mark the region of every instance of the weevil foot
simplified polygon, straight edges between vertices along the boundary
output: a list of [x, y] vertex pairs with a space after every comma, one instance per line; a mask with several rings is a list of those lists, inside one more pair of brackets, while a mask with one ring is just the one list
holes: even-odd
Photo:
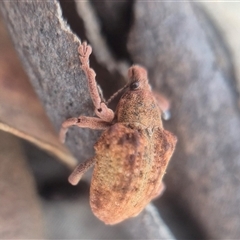
[[88, 46], [87, 44], [85, 41], [79, 46], [78, 51], [80, 56], [79, 57], [82, 65], [89, 65], [89, 58], [92, 52], [92, 48], [89, 44]]
[[162, 113], [162, 118], [165, 120], [169, 120], [171, 117], [170, 106], [170, 102], [166, 97], [161, 94], [157, 92], [153, 91], [153, 94], [158, 104], [158, 106], [160, 109]]
[[69, 177], [68, 180], [72, 185], [77, 185], [78, 183], [81, 179], [84, 173], [85, 173], [95, 164], [95, 160], [96, 159], [92, 158], [88, 160], [83, 163], [79, 164], [74, 170]]

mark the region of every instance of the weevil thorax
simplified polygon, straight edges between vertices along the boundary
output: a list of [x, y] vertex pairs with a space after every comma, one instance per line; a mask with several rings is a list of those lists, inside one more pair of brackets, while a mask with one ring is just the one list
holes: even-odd
[[116, 114], [117, 122], [132, 123], [136, 123], [144, 125], [146, 127], [152, 127], [157, 126], [162, 128], [161, 112], [153, 95], [148, 80], [147, 72], [144, 68], [137, 65], [135, 65], [129, 68], [128, 75], [130, 82], [129, 82], [127, 91], [123, 95], [120, 100], [117, 107]]

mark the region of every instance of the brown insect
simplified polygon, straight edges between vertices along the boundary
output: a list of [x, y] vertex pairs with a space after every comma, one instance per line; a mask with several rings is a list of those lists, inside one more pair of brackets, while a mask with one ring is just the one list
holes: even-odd
[[105, 130], [95, 145], [95, 149], [96, 153], [94, 157], [78, 165], [69, 178], [69, 182], [74, 185], [78, 183], [85, 172], [95, 164], [90, 190], [90, 203], [93, 213], [101, 220], [107, 224], [116, 224], [128, 218], [136, 216], [140, 213], [151, 200], [161, 194], [164, 188], [162, 179], [169, 161], [172, 155], [177, 141], [175, 136], [171, 133], [163, 129], [161, 117], [161, 111], [154, 97], [148, 82], [147, 72], [144, 68], [137, 65], [132, 66], [128, 71], [129, 83], [122, 89], [112, 96], [114, 97], [121, 91], [125, 90], [117, 106], [115, 113], [102, 100], [99, 94], [95, 79], [96, 73], [89, 67], [89, 57], [92, 51], [90, 46], [83, 42], [78, 49], [80, 56], [81, 66], [87, 76], [89, 89], [97, 117], [92, 117], [80, 116], [76, 118], [71, 118], [63, 122], [60, 134], [61, 141], [64, 142], [67, 129], [71, 126], [75, 125], [79, 127], [86, 128]]

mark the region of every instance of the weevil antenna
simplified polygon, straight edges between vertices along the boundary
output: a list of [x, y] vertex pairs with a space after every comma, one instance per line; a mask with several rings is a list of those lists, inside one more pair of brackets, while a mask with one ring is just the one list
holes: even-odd
[[127, 83], [127, 84], [116, 92], [108, 99], [106, 103], [107, 105], [116, 97], [124, 90], [129, 86], [129, 83]]

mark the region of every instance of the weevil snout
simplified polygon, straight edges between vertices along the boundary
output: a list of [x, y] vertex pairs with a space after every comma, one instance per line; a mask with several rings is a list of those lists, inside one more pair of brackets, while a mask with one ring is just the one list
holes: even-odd
[[138, 65], [133, 65], [135, 66], [130, 67], [128, 71], [128, 76], [130, 80], [129, 85], [131, 90], [134, 90], [139, 88], [143, 89], [149, 87], [148, 82], [148, 77], [146, 69]]

